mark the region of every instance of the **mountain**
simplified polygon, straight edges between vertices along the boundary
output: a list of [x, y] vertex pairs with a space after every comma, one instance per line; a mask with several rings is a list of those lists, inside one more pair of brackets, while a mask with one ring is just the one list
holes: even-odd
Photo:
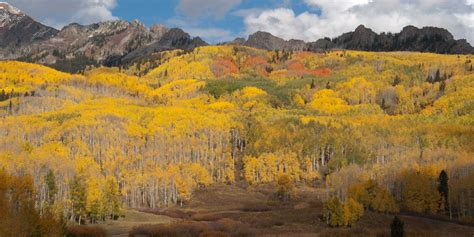
[[259, 31], [251, 35], [250, 35], [248, 39], [243, 45], [251, 47], [259, 48], [269, 50], [277, 50], [275, 49], [283, 50], [281, 49], [288, 50], [292, 50], [297, 51], [305, 49], [306, 45], [305, 41], [297, 40], [291, 40], [287, 41], [272, 35], [272, 34], [265, 32]]
[[32, 61], [55, 66], [58, 68], [69, 67], [72, 63], [74, 68], [68, 68], [68, 71], [72, 71], [81, 70], [86, 65], [100, 64], [110, 66], [120, 65], [124, 62], [128, 62], [138, 58], [145, 57], [154, 52], [176, 49], [190, 50], [196, 47], [206, 45], [208, 45], [199, 38], [191, 38], [190, 35], [179, 29], [169, 29], [161, 25], [154, 25], [149, 28], [145, 27], [142, 23], [136, 20], [131, 22], [121, 20], [97, 23], [85, 26], [74, 23], [65, 27], [54, 36], [46, 40], [40, 41], [23, 48], [22, 54], [27, 55]]
[[75, 23], [70, 24], [59, 30], [46, 26], [34, 20], [23, 12], [7, 3], [0, 2], [0, 59], [14, 59], [44, 64], [66, 71], [74, 72], [79, 71], [90, 65], [105, 65], [109, 66], [120, 65], [123, 61], [127, 62], [146, 57], [150, 54], [159, 51], [176, 49], [191, 50], [199, 46], [208, 45], [201, 38], [193, 38], [188, 34], [180, 29], [169, 29], [162, 25], [153, 25], [149, 28], [145, 27], [142, 23], [136, 20], [132, 22], [121, 20], [109, 21], [86, 25], [82, 25]]
[[474, 54], [474, 48], [465, 40], [455, 40], [452, 34], [445, 29], [433, 27], [424, 27], [420, 29], [413, 26], [407, 26], [399, 33], [394, 34], [388, 33], [384, 33], [378, 34], [361, 24], [352, 32], [345, 33], [340, 36], [333, 39], [325, 38], [312, 42], [306, 43], [299, 40], [284, 40], [266, 32], [257, 32], [249, 36], [248, 40], [237, 39], [229, 44], [243, 45], [268, 50], [306, 50], [318, 52], [333, 49], [342, 49], [372, 51], [408, 51], [429, 52], [445, 54]]
[[361, 25], [353, 32], [346, 33], [332, 40], [333, 47], [354, 50], [379, 51], [409, 51], [428, 52], [444, 54], [470, 54], [474, 53], [474, 48], [465, 40], [455, 40], [452, 34], [445, 29], [434, 27], [424, 27], [420, 29], [413, 26], [407, 26], [403, 28], [401, 32], [396, 34], [386, 33], [377, 34], [370, 29], [362, 25]]
[[37, 22], [27, 15], [22, 12], [18, 9], [5, 2], [0, 2], [0, 58], [14, 58], [18, 56], [17, 49], [23, 46], [52, 37], [58, 32], [56, 29], [49, 27]]
[[[167, 50], [180, 49], [187, 51], [192, 50], [197, 47], [207, 45], [200, 37], [193, 38], [189, 34], [178, 28], [170, 29], [162, 25], [153, 25], [149, 28], [136, 20], [132, 22], [121, 20], [109, 21], [86, 25], [82, 25], [75, 23], [68, 25], [59, 30], [43, 25], [13, 6], [4, 2], [0, 2], [0, 59], [13, 59], [44, 64], [64, 71], [73, 72], [80, 71], [91, 65], [120, 66], [148, 60], [154, 53]], [[425, 27], [420, 29], [413, 26], [407, 26], [399, 34], [385, 33], [378, 34], [365, 26], [361, 25], [352, 32], [345, 33], [333, 39], [325, 38], [312, 42], [307, 43], [301, 40], [285, 40], [266, 32], [259, 31], [251, 35], [247, 39], [239, 38], [231, 42], [223, 43], [229, 45], [240, 45], [268, 50], [285, 50], [298, 51], [305, 50], [319, 52], [335, 49], [343, 49], [373, 51], [415, 51], [448, 54], [474, 54], [474, 48], [465, 40], [455, 40], [452, 34], [445, 29], [433, 27]]]
[[192, 39], [189, 34], [178, 28], [174, 28], [169, 30], [168, 30], [155, 41], [154, 42], [143, 47], [137, 48], [122, 58], [122, 63], [127, 63], [153, 53], [162, 51], [175, 49], [190, 50], [200, 46], [204, 46], [208, 44], [198, 37]]

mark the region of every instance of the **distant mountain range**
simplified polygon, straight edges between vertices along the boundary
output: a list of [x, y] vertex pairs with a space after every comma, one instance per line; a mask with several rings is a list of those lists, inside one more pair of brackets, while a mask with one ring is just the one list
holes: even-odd
[[[182, 30], [177, 28], [170, 29], [162, 25], [154, 25], [148, 28], [138, 21], [129, 22], [121, 20], [103, 22], [89, 25], [71, 24], [59, 30], [44, 25], [34, 20], [20, 10], [6, 3], [0, 2], [0, 59], [11, 59], [34, 62], [48, 65], [68, 71], [78, 71], [89, 65], [105, 65], [110, 66], [126, 64], [144, 58], [156, 52], [175, 49], [191, 50], [208, 44], [198, 37], [194, 38]], [[269, 50], [290, 50], [325, 51], [333, 49], [343, 49], [373, 51], [412, 51], [429, 52], [445, 54], [474, 54], [474, 48], [465, 40], [455, 40], [452, 34], [443, 28], [427, 27], [420, 29], [413, 26], [407, 26], [401, 32], [396, 34], [386, 33], [378, 34], [361, 25], [353, 32], [346, 33], [333, 39], [325, 38], [309, 43], [299, 40], [285, 40], [272, 35], [266, 32], [256, 32], [247, 39], [239, 38], [231, 42], [222, 43], [230, 45], [241, 45]]]
[[248, 40], [240, 38], [226, 44], [236, 44], [270, 50], [293, 50], [324, 51], [334, 49], [342, 49], [372, 51], [408, 51], [429, 52], [443, 54], [474, 54], [474, 48], [465, 40], [455, 40], [452, 34], [445, 29], [433, 27], [424, 27], [420, 29], [413, 26], [407, 26], [399, 33], [394, 34], [390, 33], [384, 33], [378, 34], [361, 24], [354, 32], [345, 33], [340, 36], [333, 39], [328, 38], [320, 39], [314, 42], [307, 43], [300, 40], [291, 40], [287, 41], [272, 35], [266, 32], [257, 32], [249, 36]]

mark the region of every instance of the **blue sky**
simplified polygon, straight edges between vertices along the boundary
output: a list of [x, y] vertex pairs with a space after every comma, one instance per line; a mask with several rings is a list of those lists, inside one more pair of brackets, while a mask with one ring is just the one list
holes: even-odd
[[[253, 11], [257, 12], [266, 9], [270, 9], [283, 7], [292, 9], [298, 14], [307, 11], [318, 12], [317, 8], [310, 8], [301, 1], [263, 0], [243, 0], [229, 8], [222, 16], [216, 16], [213, 14], [208, 14], [190, 15], [180, 9], [180, 0], [118, 0], [118, 4], [112, 11], [113, 15], [125, 20], [131, 21], [137, 19], [149, 26], [156, 23], [163, 24], [169, 27], [176, 27], [183, 28], [187, 31], [196, 36], [200, 36], [212, 43], [228, 40], [232, 40], [236, 37], [246, 37], [246, 27], [244, 20], [246, 11]], [[211, 33], [220, 30], [221, 34], [207, 35], [194, 34], [197, 33], [205, 33], [207, 28]], [[199, 29], [198, 31], [193, 29]]]
[[398, 32], [407, 25], [413, 25], [418, 27], [429, 26], [434, 26], [448, 29], [457, 39], [462, 38], [467, 39], [470, 43], [474, 43], [474, 0], [7, 0], [12, 4], [42, 23], [58, 28], [74, 22], [82, 24], [89, 24], [102, 21], [122, 19], [130, 21], [137, 19], [149, 26], [155, 23], [182, 28], [193, 36], [199, 36], [210, 43], [214, 43], [231, 40], [237, 37], [245, 37], [256, 31], [266, 31], [285, 39], [300, 39], [308, 41], [313, 41], [325, 37], [335, 37], [346, 32], [353, 31], [358, 25], [363, 24], [377, 32]]

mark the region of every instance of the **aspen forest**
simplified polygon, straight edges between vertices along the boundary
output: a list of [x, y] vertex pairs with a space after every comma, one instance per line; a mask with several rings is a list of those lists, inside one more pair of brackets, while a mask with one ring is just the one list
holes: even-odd
[[[264, 190], [274, 198], [265, 205], [276, 208], [301, 199], [312, 189], [316, 194], [304, 203], [321, 202], [317, 208], [293, 209], [311, 216], [311, 226], [350, 234], [351, 229], [367, 225], [366, 219], [397, 215], [421, 216], [470, 226], [474, 225], [474, 85], [473, 56], [407, 52], [372, 52], [336, 50], [321, 53], [278, 50], [270, 51], [241, 46], [201, 46], [189, 51], [177, 50], [155, 53], [147, 60], [135, 61], [119, 67], [90, 67], [78, 74], [69, 74], [41, 65], [15, 61], [0, 61], [0, 211], [0, 236], [64, 236], [64, 229], [76, 226], [96, 226], [102, 223], [126, 218], [129, 210], [189, 210], [196, 202], [196, 195], [216, 187], [231, 191], [236, 186], [247, 190]], [[285, 228], [285, 216], [275, 223], [273, 228]], [[248, 233], [228, 236], [254, 236]], [[323, 236], [337, 236], [334, 231]], [[369, 236], [367, 231], [359, 236]]]

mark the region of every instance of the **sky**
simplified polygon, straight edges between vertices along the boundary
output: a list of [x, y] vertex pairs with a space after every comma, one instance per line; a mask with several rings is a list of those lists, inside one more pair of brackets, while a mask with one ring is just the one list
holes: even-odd
[[148, 26], [157, 23], [172, 27], [182, 28], [193, 36], [199, 36], [211, 44], [231, 40], [237, 37], [246, 37], [250, 34], [260, 30], [269, 32], [285, 39], [299, 39], [307, 41], [313, 41], [325, 37], [335, 37], [346, 32], [353, 31], [358, 25], [363, 24], [377, 32], [399, 32], [405, 25], [413, 25], [418, 27], [429, 26], [434, 26], [446, 28], [457, 38], [464, 38], [474, 45], [474, 0], [9, 0], [10, 4], [20, 9], [44, 24], [59, 28], [73, 22], [85, 24], [108, 20], [122, 19], [130, 21], [137, 19]]

